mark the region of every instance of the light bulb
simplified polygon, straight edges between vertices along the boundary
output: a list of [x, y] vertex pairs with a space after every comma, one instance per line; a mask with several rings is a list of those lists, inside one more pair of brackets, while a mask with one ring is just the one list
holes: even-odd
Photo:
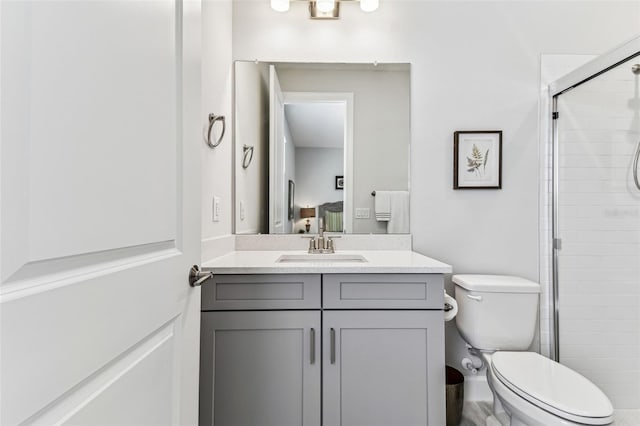
[[289, 6], [290, 6], [289, 0], [270, 0], [271, 8], [276, 11], [281, 12], [285, 12], [289, 10]]
[[379, 4], [379, 0], [360, 0], [360, 7], [362, 11], [369, 12], [374, 11], [378, 8]]
[[316, 1], [317, 9], [321, 12], [330, 12], [334, 9], [335, 5], [335, 0], [318, 0]]

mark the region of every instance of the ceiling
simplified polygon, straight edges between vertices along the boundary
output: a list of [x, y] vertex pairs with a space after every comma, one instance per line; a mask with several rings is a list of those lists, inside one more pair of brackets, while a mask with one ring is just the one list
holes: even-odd
[[308, 102], [292, 103], [285, 104], [285, 115], [289, 128], [293, 142], [296, 147], [333, 148], [344, 148], [344, 143], [346, 104], [343, 102], [318, 102], [306, 101]]

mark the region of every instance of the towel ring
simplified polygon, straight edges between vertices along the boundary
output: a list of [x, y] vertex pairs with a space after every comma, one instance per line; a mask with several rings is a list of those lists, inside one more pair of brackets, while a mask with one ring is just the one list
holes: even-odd
[[[209, 114], [209, 124], [206, 141], [207, 145], [212, 149], [216, 147], [221, 143], [225, 133], [226, 125], [225, 118], [224, 116], [220, 116], [213, 114]], [[213, 144], [211, 140], [211, 135], [214, 123], [221, 120], [222, 124], [222, 130], [220, 136], [216, 140]]]
[[254, 147], [253, 146], [243, 145], [243, 157], [242, 166], [245, 170], [246, 169], [248, 168], [252, 161], [254, 151]]

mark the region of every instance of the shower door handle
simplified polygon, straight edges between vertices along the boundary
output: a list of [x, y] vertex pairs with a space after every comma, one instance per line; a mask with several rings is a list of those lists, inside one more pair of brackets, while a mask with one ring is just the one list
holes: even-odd
[[640, 181], [638, 175], [638, 165], [640, 154], [640, 141], [639, 139], [635, 154], [632, 167], [633, 169], [633, 174], [634, 182], [639, 191], [640, 189]]

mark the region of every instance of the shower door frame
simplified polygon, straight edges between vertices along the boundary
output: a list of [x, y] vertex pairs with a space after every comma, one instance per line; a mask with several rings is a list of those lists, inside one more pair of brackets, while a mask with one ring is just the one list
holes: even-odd
[[558, 96], [581, 85], [586, 82], [593, 79], [640, 54], [640, 35], [618, 47], [599, 56], [554, 82], [549, 85], [550, 110], [552, 115], [550, 122], [550, 132], [552, 163], [551, 177], [552, 181], [552, 210], [551, 214], [552, 230], [551, 248], [552, 252], [552, 275], [551, 280], [552, 299], [551, 345], [551, 358], [560, 363], [559, 340], [559, 301], [558, 252], [561, 248], [561, 240], [558, 234], [558, 215], [559, 169], [558, 134], [557, 121], [558, 115], [557, 102]]

